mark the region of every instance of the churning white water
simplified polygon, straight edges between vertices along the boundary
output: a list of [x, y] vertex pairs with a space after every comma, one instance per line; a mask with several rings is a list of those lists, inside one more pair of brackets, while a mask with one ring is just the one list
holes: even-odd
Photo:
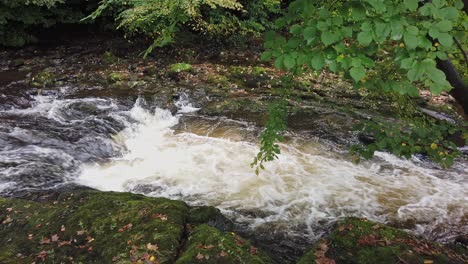
[[[328, 223], [344, 216], [359, 216], [383, 222], [399, 222], [410, 223], [413, 231], [437, 239], [448, 239], [453, 235], [467, 232], [468, 199], [467, 164], [458, 164], [457, 170], [443, 171], [425, 166], [420, 162], [403, 160], [382, 152], [373, 161], [354, 164], [345, 156], [328, 150], [326, 146], [317, 141], [293, 136], [282, 147], [282, 154], [277, 161], [268, 164], [258, 177], [249, 165], [259, 148], [251, 134], [253, 127], [230, 120], [195, 117], [181, 125], [183, 114], [173, 115], [164, 109], [146, 110], [137, 104], [128, 114], [136, 120], [113, 139], [127, 149], [122, 156], [105, 163], [85, 165], [77, 181], [81, 184], [107, 191], [132, 191], [143, 192], [147, 195], [181, 199], [190, 203], [216, 206], [239, 221], [254, 227], [266, 224], [292, 230], [308, 230], [308, 235], [312, 238], [319, 235], [319, 224]], [[187, 113], [189, 108], [184, 108], [182, 112]]]

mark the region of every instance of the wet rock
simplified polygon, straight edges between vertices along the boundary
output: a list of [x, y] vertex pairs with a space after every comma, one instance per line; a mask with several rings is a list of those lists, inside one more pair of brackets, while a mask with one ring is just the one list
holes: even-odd
[[191, 208], [189, 214], [188, 221], [195, 224], [206, 223], [210, 226], [214, 227], [222, 231], [228, 231], [233, 229], [234, 225], [231, 221], [221, 214], [220, 210], [214, 207], [208, 206], [197, 206]]
[[460, 263], [466, 263], [468, 250], [462, 252], [453, 250], [446, 246], [417, 237], [398, 229], [363, 219], [352, 218], [348, 218], [339, 222], [329, 236], [322, 240], [316, 243], [312, 249], [299, 260], [298, 264], [321, 263], [370, 263], [368, 264], [379, 263], [385, 264], [402, 263], [414, 264], [419, 263], [449, 263], [453, 264]]
[[37, 193], [29, 196], [35, 200], [0, 198], [0, 263], [30, 263], [35, 262], [58, 263], [62, 262], [101, 263], [133, 263], [137, 262], [148, 263], [239, 263], [273, 263], [266, 254], [252, 246], [250, 242], [235, 234], [223, 232], [204, 224], [196, 226], [186, 223], [193, 211], [183, 202], [160, 198], [152, 198], [129, 193], [100, 192], [87, 189], [73, 188], [72, 191], [47, 192]]
[[204, 224], [194, 228], [190, 233], [183, 252], [181, 256], [177, 259], [176, 264], [193, 263], [249, 263], [253, 264], [260, 263], [264, 264], [269, 263], [274, 263], [270, 257], [252, 245], [249, 241], [242, 238], [238, 235], [234, 233], [222, 232], [217, 229]]
[[19, 67], [24, 65], [25, 64], [25, 60], [20, 58], [16, 59], [14, 59], [14, 60], [10, 62], [10, 67]]
[[113, 52], [107, 51], [102, 55], [101, 61], [106, 64], [113, 64], [117, 62], [118, 62], [119, 58], [112, 53]]
[[194, 73], [192, 65], [185, 63], [176, 63], [169, 66], [168, 75], [172, 80], [179, 81], [183, 75], [189, 73]]

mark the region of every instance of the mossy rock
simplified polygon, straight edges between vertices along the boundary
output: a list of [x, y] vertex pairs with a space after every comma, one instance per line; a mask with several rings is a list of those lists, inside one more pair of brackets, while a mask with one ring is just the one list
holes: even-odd
[[111, 83], [117, 84], [122, 82], [125, 81], [129, 80], [130, 78], [129, 74], [125, 72], [111, 72], [108, 76], [108, 82]]
[[191, 64], [185, 63], [174, 63], [176, 64], [172, 64], [169, 68], [170, 72], [175, 73], [185, 72], [189, 72], [193, 71], [193, 68]]
[[150, 198], [139, 195], [123, 193], [102, 193], [94, 191], [84, 191], [77, 193], [69, 193], [61, 195], [56, 201], [42, 203], [12, 199], [0, 199], [1, 220], [0, 233], [0, 263], [30, 263], [34, 261], [42, 261], [50, 263], [70, 262], [93, 263], [103, 263], [115, 261], [127, 263], [133, 260], [152, 258], [163, 263], [170, 263], [175, 260], [184, 232], [185, 218], [189, 208], [185, 203], [161, 198]]
[[119, 58], [112, 53], [113, 52], [107, 51], [102, 55], [101, 61], [102, 60], [103, 63], [108, 64], [113, 64], [118, 62], [119, 60]]
[[31, 82], [31, 86], [39, 88], [44, 88], [49, 86], [55, 83], [56, 76], [55, 73], [48, 69], [38, 72], [38, 73], [32, 77]]
[[422, 239], [398, 229], [363, 219], [349, 218], [338, 223], [332, 232], [329, 237], [320, 241], [306, 254], [299, 260], [298, 264], [323, 263], [331, 263], [372, 264], [376, 263], [383, 264], [405, 263], [412, 264], [433, 263], [462, 264], [467, 262], [466, 253], [456, 252], [449, 248], [440, 244]]
[[265, 84], [270, 78], [269, 76], [270, 70], [267, 68], [257, 66], [253, 67], [237, 66], [232, 66], [229, 68], [229, 72], [228, 76], [230, 81], [239, 85], [242, 87], [253, 88], [257, 88], [261, 83]]
[[[100, 192], [92, 190], [80, 190], [51, 196], [45, 200], [41, 198], [36, 201], [0, 198], [0, 263], [164, 263], [173, 263], [177, 261], [188, 235], [187, 226], [195, 227], [194, 231], [209, 229], [210, 238], [205, 242], [215, 245], [222, 245], [226, 235], [210, 236], [214, 234], [222, 234], [217, 229], [209, 226], [199, 229], [196, 225], [216, 218], [219, 213], [217, 209], [210, 207], [201, 207], [191, 208], [183, 202], [160, 198], [152, 198], [130, 193]], [[244, 245], [229, 244], [229, 252], [244, 252], [251, 244], [246, 241]], [[250, 259], [257, 259], [256, 255], [251, 256], [246, 253], [238, 256], [248, 259], [243, 263], [263, 263], [261, 262], [249, 262]], [[191, 234], [199, 241], [198, 231]], [[264, 256], [259, 251], [258, 256]], [[234, 258], [232, 263], [238, 263]], [[228, 256], [225, 260], [232, 260]]]
[[185, 249], [182, 255], [177, 259], [176, 264], [202, 263], [209, 264], [240, 263], [259, 264], [274, 263], [268, 256], [256, 248], [248, 241], [243, 239], [234, 233], [220, 231], [217, 229], [204, 224], [196, 227], [192, 230], [186, 243]]

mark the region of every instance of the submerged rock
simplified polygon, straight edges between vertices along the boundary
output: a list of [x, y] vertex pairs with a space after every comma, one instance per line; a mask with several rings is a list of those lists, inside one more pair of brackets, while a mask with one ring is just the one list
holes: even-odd
[[468, 254], [466, 247], [460, 246], [456, 248], [446, 246], [417, 237], [398, 229], [363, 219], [349, 218], [338, 223], [335, 228], [328, 237], [320, 241], [306, 254], [299, 260], [298, 264], [320, 263], [324, 264], [341, 263], [372, 264], [376, 263], [383, 264], [403, 263], [407, 264], [428, 263], [448, 263], [452, 264], [461, 263], [466, 263]]
[[160, 198], [153, 198], [127, 193], [101, 192], [90, 190], [76, 190], [46, 197], [37, 197], [36, 201], [0, 198], [0, 263], [121, 263], [272, 263], [269, 257], [235, 234], [221, 231], [200, 222], [219, 218], [219, 210], [207, 207], [199, 207], [192, 209], [183, 202]]

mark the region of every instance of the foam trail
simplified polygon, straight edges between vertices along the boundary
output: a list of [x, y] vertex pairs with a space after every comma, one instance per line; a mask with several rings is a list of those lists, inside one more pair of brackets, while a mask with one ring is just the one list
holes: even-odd
[[[313, 237], [319, 234], [318, 223], [329, 222], [344, 216], [366, 217], [381, 222], [410, 220], [415, 222], [414, 231], [437, 238], [449, 238], [461, 233], [467, 233], [466, 216], [468, 212], [467, 194], [468, 186], [466, 178], [456, 171], [442, 172], [436, 169], [430, 169], [385, 153], [378, 153], [376, 159], [368, 163], [355, 164], [336, 154], [325, 153], [319, 143], [306, 140], [296, 139], [282, 146], [283, 152], [278, 161], [268, 164], [265, 171], [257, 177], [249, 165], [258, 150], [258, 146], [243, 136], [243, 126], [222, 130], [223, 125], [218, 124], [197, 133], [173, 130], [181, 116], [174, 116], [168, 111], [160, 109], [150, 112], [137, 105], [128, 113], [137, 123], [131, 124], [116, 137], [127, 150], [122, 157], [103, 164], [87, 164], [77, 180], [81, 184], [108, 191], [136, 191], [150, 195], [181, 199], [193, 204], [204, 204], [216, 206], [237, 219], [254, 227], [265, 224], [282, 223], [291, 228], [291, 232], [299, 226], [305, 226]], [[215, 137], [213, 130], [223, 131], [222, 137]], [[466, 164], [461, 164], [459, 170], [468, 172]]]

